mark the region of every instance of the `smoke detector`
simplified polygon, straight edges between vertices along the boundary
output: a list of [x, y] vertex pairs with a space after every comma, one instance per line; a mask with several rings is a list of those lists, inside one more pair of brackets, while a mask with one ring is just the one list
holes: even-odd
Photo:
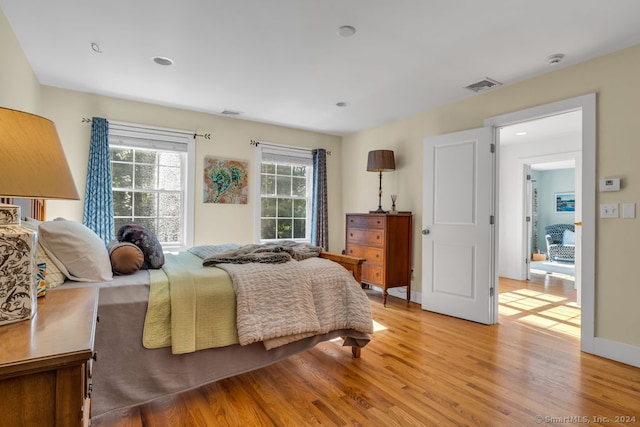
[[556, 54], [554, 54], [547, 57], [547, 61], [549, 65], [553, 66], [556, 65], [562, 61], [565, 55], [560, 53]]
[[482, 92], [490, 89], [494, 87], [502, 85], [502, 83], [487, 77], [484, 79], [466, 86], [464, 87], [475, 92]]
[[173, 64], [175, 62], [170, 58], [162, 56], [157, 56], [152, 58], [155, 63], [159, 65], [165, 66], [169, 66]]

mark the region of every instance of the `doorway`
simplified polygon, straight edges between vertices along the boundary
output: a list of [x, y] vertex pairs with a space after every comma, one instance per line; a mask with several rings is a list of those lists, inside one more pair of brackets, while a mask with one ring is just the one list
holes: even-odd
[[525, 195], [526, 215], [523, 221], [528, 233], [528, 247], [532, 257], [528, 258], [527, 279], [531, 279], [532, 274], [549, 274], [563, 277], [574, 282], [575, 272], [575, 164], [574, 160], [545, 163], [537, 163], [525, 165], [527, 185], [528, 189]]
[[[500, 185], [510, 191], [501, 191], [500, 208], [500, 276], [518, 280], [529, 280], [533, 270], [540, 274], [556, 274], [565, 276], [574, 283], [574, 287], [579, 294], [580, 284], [576, 277], [575, 271], [580, 268], [581, 260], [576, 258], [575, 223], [580, 214], [582, 199], [581, 189], [582, 169], [582, 110], [576, 110], [525, 121], [499, 128], [497, 135], [500, 146]], [[522, 235], [521, 251], [516, 247], [519, 243], [512, 235]], [[522, 204], [522, 214], [511, 207]], [[521, 192], [516, 192], [520, 178]], [[515, 226], [513, 231], [507, 228], [510, 223]]]
[[[582, 115], [579, 149], [567, 148], [562, 151], [547, 150], [546, 154], [529, 151], [512, 157], [515, 161], [505, 162], [509, 157], [510, 145], [498, 145], [500, 187], [496, 209], [499, 213], [499, 250], [496, 248], [496, 258], [499, 258], [497, 275], [521, 280], [525, 275], [525, 260], [528, 256], [529, 248], [525, 242], [527, 233], [522, 221], [525, 207], [523, 193], [525, 186], [521, 180], [512, 177], [521, 176], [525, 164], [555, 160], [551, 156], [563, 156], [576, 159], [576, 168], [575, 209], [576, 235], [576, 260], [575, 277], [578, 284], [577, 297], [581, 306], [581, 321], [580, 342], [582, 351], [598, 354], [595, 348], [595, 219], [595, 124], [595, 94], [590, 94], [487, 119], [484, 126], [493, 126], [496, 131], [496, 138], [499, 142], [498, 129], [579, 111]], [[515, 202], [505, 203], [510, 198], [516, 197]], [[511, 176], [510, 181], [501, 178]], [[513, 174], [509, 174], [509, 168], [513, 169]], [[506, 239], [510, 239], [511, 243], [505, 243]], [[505, 210], [512, 211], [510, 216]], [[590, 191], [583, 192], [582, 187]]]

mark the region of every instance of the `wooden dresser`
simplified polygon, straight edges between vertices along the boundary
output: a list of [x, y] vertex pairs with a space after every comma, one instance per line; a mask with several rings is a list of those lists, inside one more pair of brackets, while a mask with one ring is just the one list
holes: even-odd
[[45, 297], [39, 299], [37, 314], [30, 320], [0, 326], [0, 426], [36, 426], [40, 427], [51, 426], [69, 427], [78, 426], [88, 426], [90, 422], [91, 374], [95, 326], [97, 313], [98, 290], [94, 288], [79, 288], [75, 289], [57, 289], [48, 291]]
[[408, 212], [394, 214], [346, 214], [346, 254], [352, 256], [366, 259], [362, 267], [362, 282], [381, 287], [383, 291], [383, 302], [385, 307], [389, 288], [398, 287], [407, 287], [407, 302], [410, 301], [411, 284], [412, 242], [412, 214]]

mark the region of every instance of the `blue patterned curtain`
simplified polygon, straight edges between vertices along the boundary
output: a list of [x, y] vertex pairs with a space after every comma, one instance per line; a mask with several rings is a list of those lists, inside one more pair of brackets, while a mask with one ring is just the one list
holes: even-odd
[[329, 240], [328, 231], [328, 214], [327, 191], [326, 149], [315, 149], [312, 151], [313, 159], [313, 189], [311, 239], [313, 245], [322, 247], [326, 251], [328, 251]]
[[114, 219], [112, 185], [112, 176], [108, 137], [109, 125], [107, 119], [93, 117], [92, 124], [90, 148], [85, 196], [83, 223], [95, 232], [106, 244], [114, 238]]

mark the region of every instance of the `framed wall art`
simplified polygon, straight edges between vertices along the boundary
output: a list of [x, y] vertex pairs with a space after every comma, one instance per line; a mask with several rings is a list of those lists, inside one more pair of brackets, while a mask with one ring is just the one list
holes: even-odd
[[239, 204], [247, 204], [248, 182], [248, 162], [239, 160], [233, 160], [218, 158], [210, 156], [204, 156], [203, 191], [203, 203], [210, 203]]
[[571, 213], [575, 212], [575, 192], [564, 192], [562, 193], [555, 193], [555, 213]]

